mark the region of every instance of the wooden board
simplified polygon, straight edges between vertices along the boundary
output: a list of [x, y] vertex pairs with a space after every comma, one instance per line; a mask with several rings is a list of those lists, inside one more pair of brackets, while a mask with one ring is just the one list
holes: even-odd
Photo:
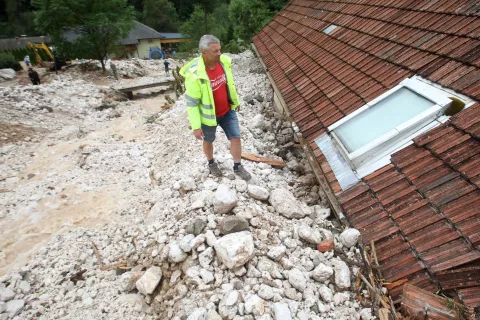
[[274, 167], [282, 168], [286, 166], [285, 162], [278, 160], [262, 157], [253, 154], [243, 153], [242, 152], [241, 157], [244, 159], [256, 162], [260, 162], [268, 164]]

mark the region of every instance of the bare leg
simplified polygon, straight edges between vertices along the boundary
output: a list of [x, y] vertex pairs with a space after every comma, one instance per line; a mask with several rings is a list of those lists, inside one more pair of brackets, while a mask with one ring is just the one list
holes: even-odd
[[208, 160], [214, 159], [213, 158], [213, 143], [208, 143], [210, 142], [203, 141], [203, 150], [207, 159]]
[[240, 138], [233, 138], [230, 140], [231, 144], [230, 151], [232, 156], [235, 163], [239, 163], [241, 160], [241, 142]]

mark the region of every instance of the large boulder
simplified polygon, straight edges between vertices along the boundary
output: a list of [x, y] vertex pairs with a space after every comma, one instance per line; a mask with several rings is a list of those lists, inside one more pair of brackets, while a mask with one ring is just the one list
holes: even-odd
[[236, 192], [230, 190], [228, 186], [221, 183], [217, 188], [215, 194], [214, 205], [214, 209], [215, 213], [220, 215], [225, 214], [231, 211], [235, 207], [237, 203], [237, 199]]
[[251, 232], [243, 231], [243, 232], [233, 233], [227, 235], [217, 240], [214, 247], [217, 255], [219, 259], [227, 268], [232, 269], [240, 267], [244, 265], [254, 257], [255, 251], [253, 239]]
[[274, 207], [277, 212], [287, 218], [302, 218], [306, 216], [306, 213], [301, 206], [300, 202], [298, 202], [292, 193], [288, 190], [279, 188], [272, 191], [270, 195], [269, 200], [270, 204]]

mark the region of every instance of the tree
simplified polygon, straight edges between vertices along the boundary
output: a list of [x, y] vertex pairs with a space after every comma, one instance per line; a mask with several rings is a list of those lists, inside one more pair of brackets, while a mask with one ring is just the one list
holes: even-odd
[[[127, 0], [35, 0], [34, 4], [38, 9], [35, 18], [35, 22], [38, 29], [42, 32], [50, 34], [54, 40], [56, 45], [61, 53], [68, 50], [71, 55], [75, 54], [78, 58], [95, 58], [99, 60], [104, 71], [107, 54], [114, 52], [119, 40], [126, 36], [134, 25], [134, 8], [127, 4]], [[69, 41], [65, 37], [66, 32], [76, 34], [78, 37]]]
[[234, 25], [234, 36], [247, 41], [264, 26], [268, 23], [273, 14], [267, 7], [265, 3], [259, 0], [232, 0], [229, 7], [229, 15], [233, 25]]
[[186, 35], [192, 41], [181, 43], [180, 48], [183, 50], [189, 51], [198, 48], [198, 44], [201, 37], [206, 34], [213, 34], [224, 43], [228, 42], [228, 36], [231, 25], [228, 16], [228, 4], [221, 4], [211, 13], [205, 14], [205, 8], [200, 5], [196, 5], [193, 12], [188, 20], [184, 23], [180, 29], [181, 33]]
[[171, 31], [169, 32], [174, 32], [178, 31], [179, 22], [178, 19], [178, 15], [173, 3], [167, 0], [143, 0], [143, 13], [142, 22], [154, 29], [160, 32]]

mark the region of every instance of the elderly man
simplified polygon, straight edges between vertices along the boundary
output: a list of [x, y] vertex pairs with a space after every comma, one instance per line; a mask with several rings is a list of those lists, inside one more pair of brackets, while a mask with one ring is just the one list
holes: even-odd
[[241, 164], [241, 145], [239, 124], [236, 112], [239, 108], [239, 102], [234, 83], [231, 67], [231, 59], [221, 54], [221, 47], [219, 39], [212, 35], [203, 35], [198, 45], [202, 55], [194, 59], [184, 66], [180, 72], [185, 78], [187, 109], [190, 122], [195, 138], [203, 141], [203, 150], [208, 161], [208, 166], [211, 174], [219, 177], [223, 175], [213, 156], [213, 143], [215, 139], [216, 130], [218, 125], [222, 128], [231, 144], [230, 151], [234, 161], [233, 172], [241, 178], [247, 181], [252, 177]]

